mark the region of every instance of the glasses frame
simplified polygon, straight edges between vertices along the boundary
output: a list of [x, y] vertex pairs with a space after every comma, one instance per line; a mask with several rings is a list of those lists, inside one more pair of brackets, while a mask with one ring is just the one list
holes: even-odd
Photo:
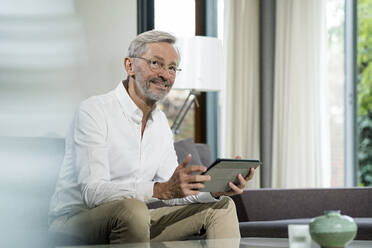
[[[175, 77], [176, 77], [177, 73], [181, 71], [182, 71], [182, 69], [175, 66], [175, 71], [174, 73], [167, 68], [166, 69], [166, 65], [162, 62], [158, 60], [154, 59], [149, 59], [141, 57], [130, 57], [133, 58], [145, 60], [148, 64], [150, 68], [153, 72], [161, 72], [159, 71], [163, 70], [167, 71], [170, 76]], [[153, 62], [158, 62], [156, 63], [160, 66], [159, 67], [153, 67]]]

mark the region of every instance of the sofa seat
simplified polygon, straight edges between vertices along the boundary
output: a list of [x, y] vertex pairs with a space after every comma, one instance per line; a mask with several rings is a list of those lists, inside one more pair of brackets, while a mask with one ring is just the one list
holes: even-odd
[[354, 219], [358, 226], [357, 240], [372, 240], [372, 187], [357, 188], [318, 188], [296, 189], [263, 189], [247, 190], [241, 195], [233, 197], [235, 203], [240, 224], [240, 228], [242, 237], [263, 237], [288, 238], [287, 228], [288, 224], [309, 224], [312, 218], [322, 215], [327, 210], [340, 210], [341, 214], [350, 216]]
[[[300, 218], [298, 219], [289, 219], [266, 221], [256, 221], [240, 222], [240, 229], [242, 237], [268, 237], [283, 238], [287, 238], [288, 236], [287, 228], [289, 224], [309, 224], [313, 218], [306, 218], [302, 219]], [[362, 240], [371, 240], [372, 224], [372, 218], [353, 218], [358, 227], [357, 239]]]

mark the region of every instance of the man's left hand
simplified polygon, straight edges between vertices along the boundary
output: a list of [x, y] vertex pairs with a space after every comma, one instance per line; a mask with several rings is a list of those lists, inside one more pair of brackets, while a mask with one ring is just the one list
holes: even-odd
[[[250, 171], [246, 177], [244, 177], [240, 174], [239, 173], [237, 177], [239, 181], [239, 183], [240, 184], [236, 185], [232, 182], [229, 182], [229, 187], [230, 185], [231, 190], [227, 192], [211, 192], [211, 195], [216, 198], [217, 198], [224, 195], [227, 196], [231, 196], [235, 195], [242, 194], [247, 182], [253, 178], [254, 174], [254, 168], [251, 168]], [[241, 157], [237, 155], [236, 159], [241, 159]]]

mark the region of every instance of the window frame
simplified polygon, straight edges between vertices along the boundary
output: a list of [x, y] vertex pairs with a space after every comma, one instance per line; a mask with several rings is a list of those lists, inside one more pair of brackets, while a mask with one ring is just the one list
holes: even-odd
[[357, 151], [358, 138], [357, 133], [357, 1], [351, 0], [345, 0], [345, 28], [344, 32], [345, 56], [345, 88], [344, 103], [345, 107], [344, 136], [344, 152], [345, 150], [344, 159], [344, 187], [352, 187], [357, 186], [357, 170], [358, 166]]
[[[202, 92], [200, 96], [197, 97], [199, 104], [199, 108], [195, 108], [195, 125], [194, 129], [195, 131], [194, 138], [196, 143], [207, 143], [211, 149], [212, 159], [217, 158], [218, 154], [219, 127], [218, 102], [218, 93]], [[218, 1], [212, 0], [195, 0], [196, 35], [217, 37], [217, 21]], [[137, 0], [137, 30], [138, 34], [149, 30], [154, 29], [154, 17], [155, 9], [154, 0]]]

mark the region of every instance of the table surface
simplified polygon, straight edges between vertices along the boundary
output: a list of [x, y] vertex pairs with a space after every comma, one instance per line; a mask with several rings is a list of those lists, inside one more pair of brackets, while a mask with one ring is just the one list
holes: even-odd
[[[242, 238], [240, 239], [226, 239], [204, 240], [173, 241], [161, 242], [137, 243], [124, 244], [116, 245], [104, 245], [82, 246], [75, 246], [81, 248], [143, 248], [141, 247], [148, 248], [289, 248], [288, 239], [284, 238]], [[372, 241], [366, 241], [356, 240], [347, 246], [347, 248], [372, 248]], [[312, 242], [311, 248], [320, 248], [316, 243]], [[74, 247], [72, 246], [68, 246], [69, 248]]]

